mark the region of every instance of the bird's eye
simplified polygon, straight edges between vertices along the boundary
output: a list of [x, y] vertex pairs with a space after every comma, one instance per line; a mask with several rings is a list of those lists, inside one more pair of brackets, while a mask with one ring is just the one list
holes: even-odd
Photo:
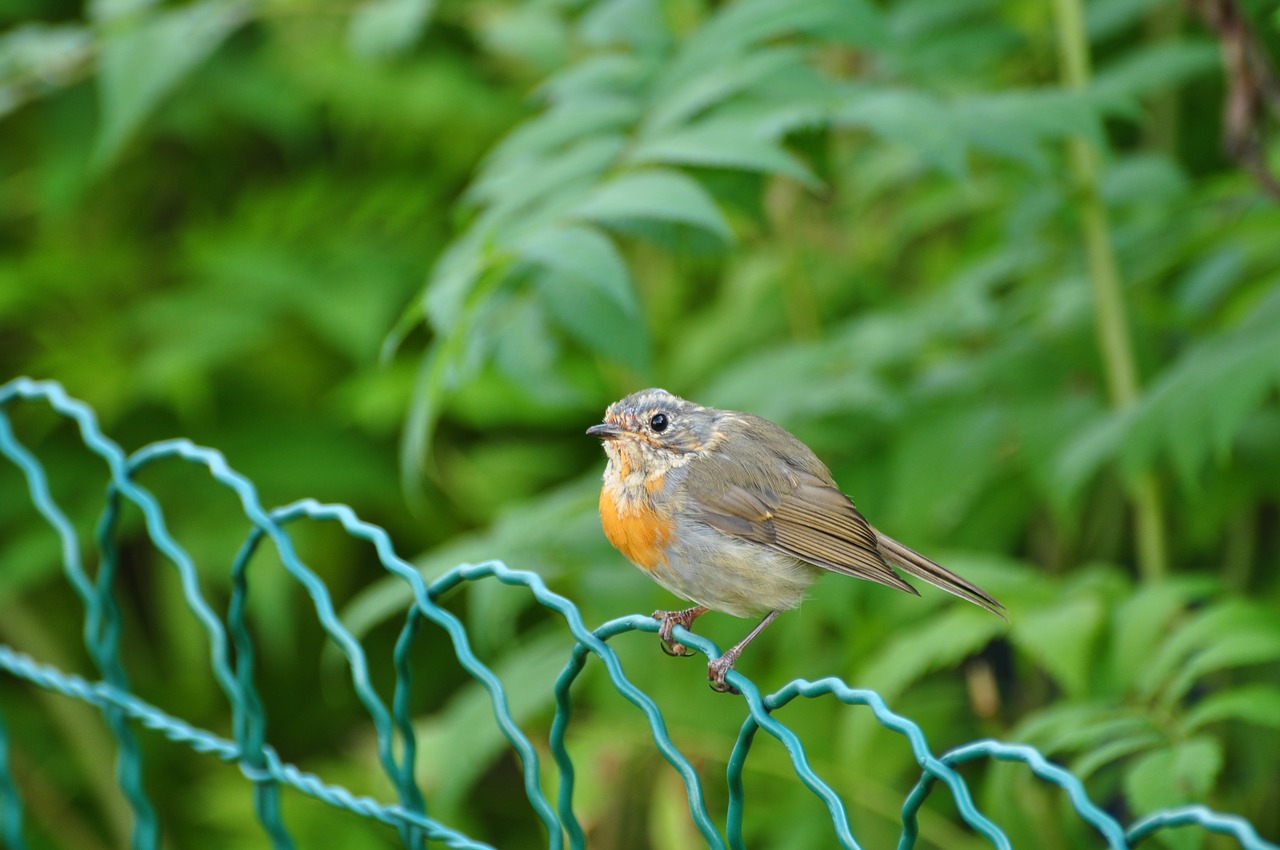
[[655, 413], [651, 418], [649, 423], [653, 431], [658, 432], [662, 432], [667, 428], [669, 423], [668, 418], [664, 413]]

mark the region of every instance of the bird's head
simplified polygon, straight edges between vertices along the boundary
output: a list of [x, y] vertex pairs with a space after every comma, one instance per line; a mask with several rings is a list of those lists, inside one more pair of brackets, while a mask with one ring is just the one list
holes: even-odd
[[586, 434], [600, 438], [610, 459], [621, 466], [623, 474], [636, 468], [648, 475], [661, 475], [674, 466], [682, 465], [688, 458], [706, 447], [715, 431], [717, 411], [694, 404], [658, 387], [639, 391], [613, 403], [607, 408], [603, 422], [587, 429]]

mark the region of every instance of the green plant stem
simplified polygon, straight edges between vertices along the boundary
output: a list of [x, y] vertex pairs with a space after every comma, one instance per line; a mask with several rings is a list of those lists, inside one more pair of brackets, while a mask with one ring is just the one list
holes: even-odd
[[[1122, 410], [1135, 403], [1139, 395], [1137, 372], [1123, 294], [1123, 287], [1111, 239], [1106, 209], [1101, 196], [1099, 155], [1097, 149], [1082, 135], [1069, 141], [1069, 151], [1073, 175], [1079, 189], [1083, 235], [1094, 302], [1096, 330], [1111, 403], [1115, 409]], [[1139, 570], [1145, 581], [1157, 580], [1167, 573], [1164, 512], [1159, 484], [1152, 472], [1144, 470], [1128, 487], [1135, 510]], [[1058, 34], [1059, 59], [1064, 86], [1076, 90], [1086, 89], [1090, 79], [1090, 58], [1081, 0], [1053, 0]]]

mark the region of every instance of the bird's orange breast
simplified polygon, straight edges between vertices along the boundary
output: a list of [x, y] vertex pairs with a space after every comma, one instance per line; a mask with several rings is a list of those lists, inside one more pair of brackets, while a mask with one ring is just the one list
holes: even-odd
[[599, 504], [603, 529], [611, 544], [632, 562], [648, 572], [667, 563], [666, 548], [671, 538], [671, 522], [663, 517], [643, 500], [630, 500], [620, 501], [615, 498], [612, 488], [607, 485], [602, 488]]

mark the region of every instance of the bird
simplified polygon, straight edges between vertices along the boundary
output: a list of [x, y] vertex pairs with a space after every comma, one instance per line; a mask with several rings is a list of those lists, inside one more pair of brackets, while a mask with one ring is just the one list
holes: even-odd
[[669, 656], [693, 654], [672, 636], [676, 624], [688, 629], [707, 611], [719, 611], [741, 618], [762, 617], [742, 640], [708, 664], [708, 681], [715, 691], [737, 693], [725, 678], [746, 647], [784, 611], [799, 607], [814, 581], [830, 571], [920, 595], [894, 568], [1004, 617], [1004, 606], [983, 589], [876, 529], [838, 487], [829, 470], [807, 445], [775, 422], [749, 413], [701, 406], [657, 387], [634, 392], [608, 406], [602, 422], [586, 429], [586, 434], [601, 439], [607, 459], [599, 501], [602, 529], [612, 545], [658, 584], [694, 605], [686, 609], [654, 611], [662, 647]]

